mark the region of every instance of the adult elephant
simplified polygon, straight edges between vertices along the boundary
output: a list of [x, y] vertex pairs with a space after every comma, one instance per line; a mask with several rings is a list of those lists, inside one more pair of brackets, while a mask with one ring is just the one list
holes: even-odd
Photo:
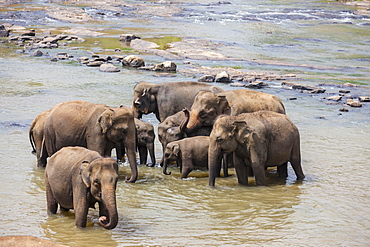
[[89, 150], [82, 147], [65, 147], [54, 154], [49, 160], [45, 170], [45, 179], [47, 206], [47, 214], [56, 214], [59, 205], [61, 210], [65, 210], [74, 209], [75, 215], [75, 223], [77, 227], [86, 227], [87, 217], [89, 208], [94, 208], [95, 203], [99, 203], [99, 220], [105, 229], [111, 229], [115, 228], [118, 222], [118, 216], [116, 202], [116, 186], [118, 179], [118, 164], [114, 159], [101, 156], [98, 152]]
[[134, 94], [132, 106], [136, 118], [141, 118], [143, 113], [144, 114], [154, 113], [160, 122], [164, 121], [166, 117], [170, 116], [180, 111], [184, 108], [189, 108], [192, 106], [194, 99], [198, 92], [203, 91], [207, 91], [217, 93], [224, 91], [221, 88], [204, 83], [189, 81], [184, 81], [182, 82], [166, 82], [157, 84], [145, 82], [139, 82], [134, 88]]
[[[290, 162], [298, 179], [303, 179], [304, 175], [301, 167], [300, 140], [299, 132], [297, 128], [286, 115], [270, 111], [257, 111], [259, 112], [241, 114], [237, 116], [220, 116], [216, 121], [210, 136], [210, 141], [208, 153], [209, 157], [209, 185], [213, 187], [221, 165], [221, 160], [222, 154], [234, 152], [233, 156], [238, 182], [243, 185], [248, 185], [248, 167], [252, 168], [256, 181], [256, 185], [266, 185], [265, 172], [265, 168], [273, 166], [281, 166], [286, 167], [288, 161]], [[286, 177], [287, 175], [284, 170], [278, 175]]]
[[117, 159], [122, 160], [122, 150], [125, 149], [130, 164], [131, 172], [131, 176], [128, 182], [135, 182], [137, 178], [138, 174], [136, 162], [136, 141], [135, 132], [136, 134], [133, 112], [131, 108], [122, 106], [118, 108], [112, 108], [106, 105], [101, 104], [97, 104], [81, 101], [71, 101], [58, 104], [53, 108], [46, 119], [44, 129], [44, 143], [48, 155], [52, 155], [63, 147], [70, 146], [81, 146], [96, 151], [103, 156], [111, 156], [111, 150], [116, 147], [117, 155]]
[[49, 114], [51, 110], [51, 109], [48, 110], [43, 112], [36, 116], [36, 117], [32, 122], [30, 126], [29, 133], [29, 138], [32, 149], [32, 153], [36, 155], [37, 159], [37, 166], [40, 167], [44, 167], [46, 166], [46, 162], [48, 155], [45, 149], [43, 151], [42, 149], [42, 145], [44, 134], [44, 127], [45, 121]]
[[220, 93], [206, 92], [202, 91], [197, 94], [191, 107], [189, 118], [183, 126], [182, 130], [187, 134], [191, 133], [204, 126], [213, 126], [214, 123], [217, 117], [222, 114], [233, 116], [243, 113], [253, 112], [263, 110], [272, 111], [285, 114], [285, 107], [279, 98], [273, 95], [261, 92], [245, 89], [239, 89], [237, 90], [233, 90], [221, 92]]

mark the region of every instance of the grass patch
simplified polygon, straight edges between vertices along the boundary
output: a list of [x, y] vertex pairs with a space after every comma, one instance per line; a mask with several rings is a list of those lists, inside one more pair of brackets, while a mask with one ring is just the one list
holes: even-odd
[[176, 42], [178, 42], [182, 40], [181, 38], [177, 37], [169, 36], [165, 36], [167, 37], [154, 38], [144, 39], [146, 40], [155, 43], [160, 47], [156, 49], [165, 50], [170, 48], [169, 43]]

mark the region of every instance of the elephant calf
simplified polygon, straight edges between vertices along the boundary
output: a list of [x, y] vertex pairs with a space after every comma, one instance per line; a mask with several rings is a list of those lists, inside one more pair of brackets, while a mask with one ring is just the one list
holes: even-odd
[[[287, 162], [290, 162], [298, 179], [303, 179], [304, 175], [301, 167], [300, 140], [299, 132], [297, 128], [286, 115], [269, 111], [260, 111], [252, 113], [246, 113], [235, 116], [220, 116], [216, 121], [210, 136], [209, 157], [209, 161], [208, 165], [210, 170], [209, 185], [213, 187], [215, 184], [215, 178], [218, 174], [220, 168], [222, 154], [234, 152], [234, 164], [239, 184], [248, 185], [248, 167], [252, 168], [256, 181], [256, 185], [266, 185], [265, 172], [266, 167], [278, 166], [286, 167]], [[287, 176], [287, 173], [282, 172], [279, 175]]]
[[137, 149], [139, 152], [140, 164], [144, 165], [147, 164], [147, 156], [148, 152], [149, 152], [151, 159], [152, 164], [149, 166], [155, 166], [156, 163], [154, 146], [155, 136], [153, 124], [147, 123], [136, 118], [133, 120], [135, 121], [136, 131], [136, 141]]
[[169, 175], [172, 173], [167, 173], [167, 166], [169, 162], [175, 161], [180, 167], [181, 174], [181, 178], [186, 178], [191, 171], [196, 167], [207, 167], [208, 161], [208, 153], [209, 143], [210, 137], [206, 136], [196, 136], [172, 142], [166, 145], [166, 149], [164, 154], [164, 158], [163, 173]]
[[118, 222], [118, 216], [116, 204], [116, 186], [118, 178], [118, 164], [114, 159], [101, 156], [98, 152], [89, 150], [82, 147], [65, 147], [56, 152], [49, 160], [45, 170], [45, 179], [47, 206], [47, 210], [48, 214], [56, 214], [59, 204], [61, 210], [65, 210], [74, 209], [75, 215], [75, 223], [77, 227], [86, 227], [87, 217], [89, 208], [93, 208], [97, 201], [99, 205], [99, 220], [105, 229], [111, 229], [115, 228]]

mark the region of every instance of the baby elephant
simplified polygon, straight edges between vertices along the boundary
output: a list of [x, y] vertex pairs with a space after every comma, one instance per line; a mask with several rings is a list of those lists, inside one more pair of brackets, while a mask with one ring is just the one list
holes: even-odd
[[65, 210], [74, 209], [75, 215], [75, 223], [77, 227], [86, 227], [87, 217], [89, 208], [93, 208], [97, 201], [99, 205], [99, 220], [103, 227], [107, 229], [111, 229], [115, 228], [118, 222], [118, 216], [116, 204], [116, 188], [118, 177], [118, 164], [114, 159], [103, 157], [96, 151], [92, 151], [82, 147], [65, 147], [54, 154], [48, 161], [45, 171], [46, 199], [47, 199], [47, 211], [49, 215], [56, 214], [59, 204], [61, 210]]
[[136, 142], [137, 148], [139, 152], [140, 164], [144, 165], [147, 164], [147, 158], [148, 152], [149, 152], [151, 159], [151, 165], [147, 165], [151, 167], [155, 166], [156, 162], [155, 155], [155, 144], [154, 146], [155, 136], [153, 124], [147, 123], [136, 118], [134, 118], [136, 129]]
[[167, 173], [167, 167], [168, 163], [175, 161], [180, 166], [181, 178], [186, 178], [191, 171], [196, 167], [207, 167], [208, 161], [208, 150], [210, 137], [206, 136], [196, 136], [172, 142], [167, 145], [165, 150], [164, 157], [163, 173], [166, 175], [170, 175], [172, 173]]

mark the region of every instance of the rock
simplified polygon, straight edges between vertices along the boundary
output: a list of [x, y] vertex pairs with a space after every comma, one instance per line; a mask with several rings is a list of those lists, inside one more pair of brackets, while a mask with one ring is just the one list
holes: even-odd
[[122, 65], [125, 66], [136, 67], [140, 67], [145, 66], [145, 64], [144, 60], [140, 57], [136, 55], [128, 55], [130, 56], [126, 56], [122, 61]]
[[32, 29], [28, 32], [22, 33], [21, 36], [35, 36], [35, 31], [36, 30]]
[[257, 81], [250, 83], [246, 85], [245, 86], [245, 87], [252, 88], [260, 88], [268, 86], [268, 84], [262, 81]]
[[215, 82], [219, 82], [230, 83], [231, 81], [229, 74], [225, 71], [218, 73], [215, 78]]
[[90, 67], [99, 67], [105, 62], [101, 61], [91, 61], [86, 64], [86, 65]]
[[325, 89], [313, 86], [301, 84], [289, 82], [282, 82], [282, 85], [288, 86], [293, 88], [292, 89], [307, 91], [309, 91], [311, 93], [324, 93], [326, 91]]
[[79, 63], [86, 64], [89, 62], [89, 58], [87, 57], [80, 57], [77, 59]]
[[39, 57], [43, 56], [43, 52], [41, 50], [37, 50], [30, 55], [32, 56]]
[[174, 62], [170, 61], [165, 61], [165, 62], [155, 65], [154, 69], [152, 70], [156, 71], [173, 72], [175, 72], [177, 68], [177, 66]]
[[326, 98], [327, 100], [340, 101], [342, 98], [342, 96], [331, 96]]
[[233, 87], [242, 87], [246, 86], [246, 85], [240, 82], [236, 82], [228, 84]]
[[10, 31], [6, 29], [4, 25], [0, 25], [0, 37], [8, 37], [10, 32]]
[[340, 109], [339, 110], [339, 111], [343, 112], [347, 112], [350, 111], [346, 108], [342, 108]]
[[361, 87], [361, 86], [351, 83], [346, 83], [344, 84], [343, 85], [343, 86], [348, 87]]
[[111, 64], [101, 64], [99, 68], [99, 71], [106, 72], [120, 72], [120, 69], [119, 69], [113, 65]]
[[297, 98], [295, 97], [290, 97], [292, 98], [288, 98], [288, 100], [297, 100]]
[[360, 103], [361, 102], [370, 102], [370, 97], [368, 96], [359, 96]]
[[215, 76], [211, 75], [205, 75], [201, 76], [198, 80], [200, 82], [214, 82], [215, 80]]
[[347, 90], [343, 89], [338, 91], [340, 92], [338, 93], [344, 93], [345, 94], [350, 93], [350, 90]]
[[351, 99], [347, 99], [346, 104], [352, 107], [362, 107], [362, 103], [361, 103], [358, 101]]
[[119, 41], [128, 42], [130, 42], [135, 39], [140, 39], [142, 38], [135, 36], [137, 35], [129, 34], [122, 34], [121, 36], [120, 34]]

